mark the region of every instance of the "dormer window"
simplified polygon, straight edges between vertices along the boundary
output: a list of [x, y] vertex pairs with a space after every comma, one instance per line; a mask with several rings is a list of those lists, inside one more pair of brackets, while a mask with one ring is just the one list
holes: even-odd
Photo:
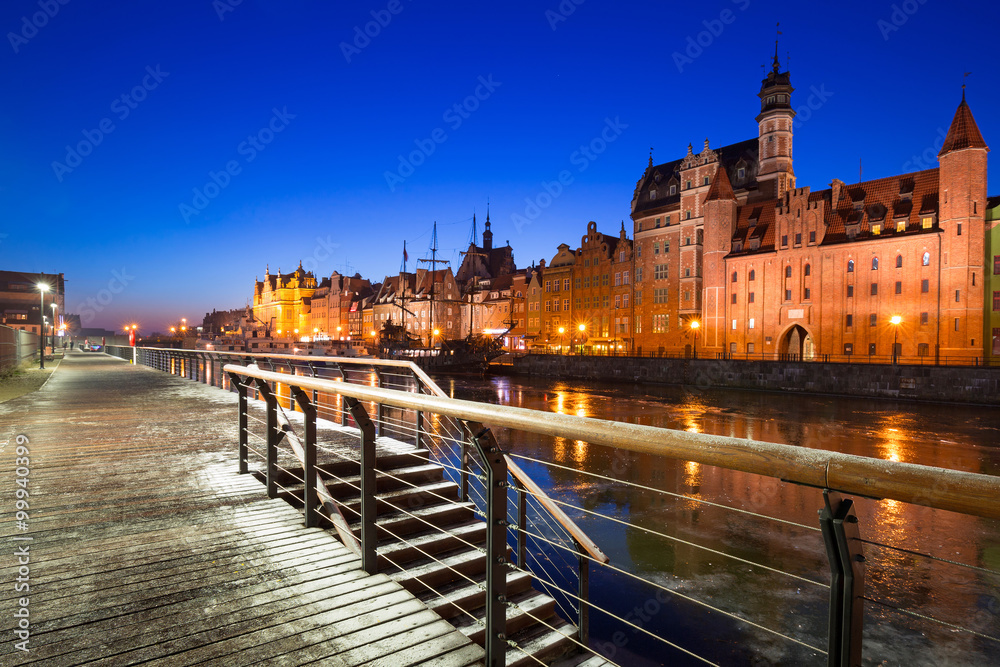
[[656, 198], [656, 190], [652, 188], [649, 192], [649, 199], [651, 200], [655, 200]]
[[901, 219], [897, 221], [896, 230], [898, 232], [905, 232], [906, 228], [906, 221], [905, 219]]
[[871, 233], [876, 236], [881, 235], [882, 227], [881, 223], [873, 223], [871, 226]]
[[737, 170], [737, 175], [738, 179], [741, 179], [745, 178], [746, 171], [745, 168], [741, 167]]
[[669, 190], [669, 194], [671, 195], [675, 195], [676, 193], [677, 187], [675, 184], [671, 184]]

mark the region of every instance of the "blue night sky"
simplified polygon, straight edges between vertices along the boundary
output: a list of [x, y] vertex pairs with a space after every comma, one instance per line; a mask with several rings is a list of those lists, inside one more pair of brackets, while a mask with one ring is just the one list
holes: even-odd
[[[387, 1], [341, 3], [316, 0], [135, 0], [125, 3], [60, 0], [6, 0], [0, 10], [2, 72], [0, 154], [0, 269], [66, 273], [68, 312], [84, 312], [88, 299], [104, 298], [87, 325], [116, 329], [135, 319], [145, 334], [181, 317], [199, 321], [206, 311], [245, 306], [266, 266], [288, 272], [302, 260], [322, 278], [336, 270], [378, 279], [399, 270], [404, 238], [412, 267], [428, 250], [432, 223], [438, 221], [440, 255], [457, 266], [469, 238], [474, 210], [482, 227], [489, 199], [496, 245], [510, 241], [519, 267], [553, 256], [560, 242], [577, 247], [590, 219], [605, 233], [617, 233], [652, 146], [656, 163], [681, 157], [689, 144], [720, 146], [755, 136], [762, 63], [770, 65], [777, 21], [781, 21], [780, 59], [790, 61], [797, 119], [794, 157], [798, 184], [823, 190], [833, 178], [856, 183], [861, 159], [866, 180], [936, 166], [934, 158], [961, 96], [962, 74], [969, 71], [967, 98], [987, 143], [998, 144], [1000, 85], [991, 30], [1000, 17], [996, 3], [932, 2], [763, 3], [757, 0], [619, 4], [598, 0], [486, 3]], [[573, 179], [551, 198], [544, 188], [566, 170]], [[997, 171], [990, 171], [990, 194], [1000, 194]], [[128, 283], [107, 301], [109, 284]]]

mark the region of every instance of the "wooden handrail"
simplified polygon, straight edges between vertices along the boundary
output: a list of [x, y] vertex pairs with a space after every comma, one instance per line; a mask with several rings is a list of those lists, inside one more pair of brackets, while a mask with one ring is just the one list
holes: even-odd
[[[535, 433], [573, 439], [639, 453], [653, 454], [782, 479], [790, 482], [838, 491], [847, 494], [889, 499], [987, 518], [1000, 519], [1000, 477], [792, 446], [553, 413], [529, 409], [489, 404], [298, 376], [294, 376], [296, 385], [303, 388], [339, 393], [359, 400], [381, 402], [391, 406], [434, 412], [457, 418]], [[289, 375], [227, 364], [223, 370], [247, 376], [288, 384]]]

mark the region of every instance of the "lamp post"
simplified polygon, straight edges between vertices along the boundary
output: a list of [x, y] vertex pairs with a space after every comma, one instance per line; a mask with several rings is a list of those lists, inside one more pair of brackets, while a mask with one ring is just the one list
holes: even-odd
[[578, 327], [580, 334], [580, 353], [582, 356], [583, 352], [584, 343], [586, 332], [586, 323], [581, 323]]
[[902, 319], [900, 315], [894, 315], [889, 319], [894, 328], [894, 339], [892, 351], [892, 364], [896, 366], [897, 360], [897, 351], [898, 329]]
[[54, 302], [50, 304], [53, 311], [52, 324], [50, 329], [51, 333], [51, 349], [54, 355], [56, 347], [56, 316], [58, 305]]
[[37, 286], [40, 293], [40, 324], [39, 337], [40, 359], [40, 369], [44, 369], [44, 297], [44, 293], [49, 289], [49, 285], [42, 283], [38, 283]]
[[565, 327], [559, 327], [558, 331], [560, 335], [560, 354], [564, 354], [564, 341]]
[[690, 327], [694, 335], [693, 359], [697, 359], [697, 349], [698, 333], [700, 326], [700, 322], [697, 320], [691, 320]]

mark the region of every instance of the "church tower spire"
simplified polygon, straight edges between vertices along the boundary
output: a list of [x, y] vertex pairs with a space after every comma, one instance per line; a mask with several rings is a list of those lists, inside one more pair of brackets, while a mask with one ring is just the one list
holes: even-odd
[[790, 82], [790, 72], [780, 72], [776, 40], [772, 69], [762, 81], [761, 88], [758, 94], [761, 102], [761, 112], [755, 117], [759, 127], [759, 166], [757, 179], [760, 185], [770, 187], [773, 197], [781, 197], [786, 191], [795, 188], [795, 179], [792, 160], [793, 124], [796, 114], [791, 105], [791, 95], [794, 90]]

